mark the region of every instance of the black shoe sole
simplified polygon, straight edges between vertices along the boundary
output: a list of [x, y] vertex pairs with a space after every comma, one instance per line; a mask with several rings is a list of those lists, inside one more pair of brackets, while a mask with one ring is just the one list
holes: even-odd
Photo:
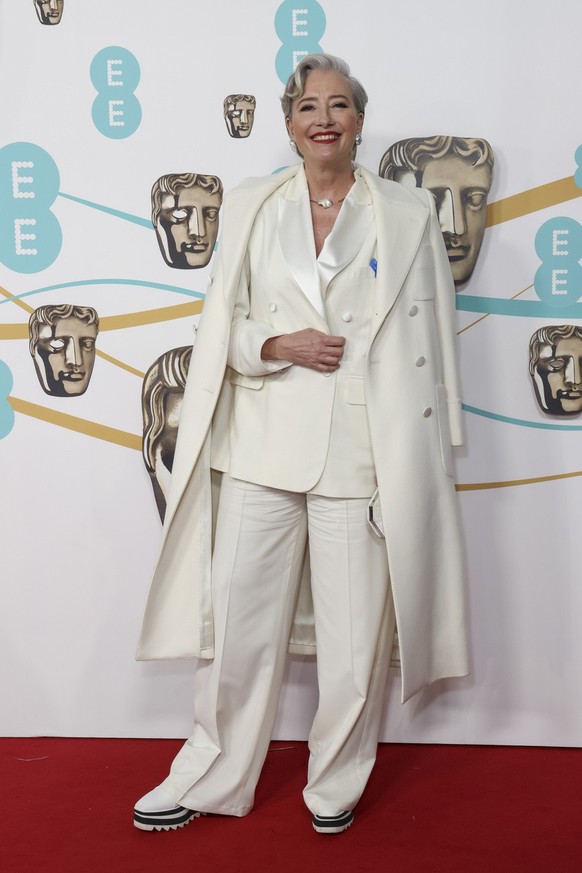
[[312, 819], [312, 824], [315, 831], [321, 834], [333, 834], [340, 833], [348, 829], [353, 823], [354, 819], [354, 815], [353, 811], [347, 811], [341, 813], [336, 816], [320, 816], [314, 815]]
[[175, 830], [183, 827], [188, 824], [191, 820], [200, 816], [200, 812], [192, 810], [180, 806], [174, 809], [161, 811], [153, 813], [142, 812], [135, 808], [133, 820], [136, 828], [146, 831], [166, 831]]

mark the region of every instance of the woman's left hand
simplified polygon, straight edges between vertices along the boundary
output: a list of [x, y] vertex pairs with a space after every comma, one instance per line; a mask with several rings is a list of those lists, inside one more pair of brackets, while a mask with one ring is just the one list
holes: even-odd
[[289, 361], [298, 365], [310, 368], [320, 372], [332, 372], [338, 369], [344, 352], [345, 337], [328, 335], [311, 327], [291, 333], [269, 338], [263, 345], [261, 352], [261, 359], [269, 360]]

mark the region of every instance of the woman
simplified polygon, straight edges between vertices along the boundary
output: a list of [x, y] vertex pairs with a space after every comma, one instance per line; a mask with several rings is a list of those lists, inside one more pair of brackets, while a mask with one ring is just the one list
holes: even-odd
[[[324, 54], [305, 57], [289, 80], [282, 101], [289, 137], [303, 162], [275, 176], [248, 180], [229, 194], [225, 203], [222, 238], [192, 357], [182, 411], [162, 548], [150, 592], [138, 658], [200, 657], [214, 660], [196, 672], [196, 729], [177, 756], [166, 780], [136, 803], [135, 824], [144, 829], [176, 828], [202, 813], [248, 814], [273, 727], [288, 642], [293, 651], [313, 651], [314, 640], [305, 581], [311, 580], [320, 701], [310, 735], [308, 783], [303, 794], [316, 832], [338, 833], [349, 827], [374, 762], [395, 623], [398, 627], [404, 701], [434, 679], [467, 673], [461, 553], [450, 449], [462, 440], [455, 360], [454, 287], [431, 195], [380, 179], [351, 163], [363, 128], [366, 93], [342, 60]], [[223, 473], [212, 560], [212, 470]]]

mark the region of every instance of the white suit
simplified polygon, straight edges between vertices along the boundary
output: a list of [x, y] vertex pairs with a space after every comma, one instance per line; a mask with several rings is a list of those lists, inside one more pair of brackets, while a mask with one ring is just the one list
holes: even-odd
[[[235, 636], [232, 615], [249, 618], [248, 597], [266, 575], [281, 577], [282, 601], [273, 614], [271, 601], [256, 611], [264, 638], [255, 642], [260, 654], [273, 636], [267, 625], [289, 631], [306, 528], [294, 495], [308, 492], [315, 517], [328, 498], [348, 498], [346, 515], [379, 484], [387, 543], [373, 542], [359, 509], [341, 535], [350, 544], [345, 558], [335, 557], [334, 576], [358, 555], [346, 578], [345, 639], [353, 639], [347, 674], [357, 693], [332, 715], [342, 685], [323, 697], [310, 744], [312, 756], [306, 799], [314, 814], [333, 814], [356, 804], [373, 762], [380, 707], [366, 709], [370, 690], [377, 696], [386, 674], [394, 622], [386, 568], [389, 564], [401, 650], [404, 699], [435, 678], [467, 673], [462, 569], [450, 446], [461, 441], [460, 410], [455, 363], [454, 288], [431, 195], [407, 190], [363, 171], [343, 207], [317, 270], [309, 242], [309, 204], [304, 175], [295, 168], [273, 178], [246, 182], [228, 196], [223, 221], [223, 237], [191, 364], [184, 400], [161, 556], [150, 592], [139, 657], [213, 656], [213, 630], [210, 593], [211, 503], [210, 467], [256, 485], [229, 484], [214, 562], [228, 583], [215, 583], [218, 641], [213, 676], [200, 699], [208, 712], [176, 761], [165, 788], [183, 805], [206, 811], [246, 814], [268, 742], [282, 669], [280, 644], [265, 658], [265, 692], [224, 643]], [[308, 368], [263, 362], [259, 354], [266, 338], [308, 327], [346, 336], [346, 351], [339, 370], [329, 378]], [[230, 510], [263, 499], [260, 486], [291, 493], [285, 504], [272, 504], [273, 539], [245, 582], [236, 565], [247, 565], [267, 535], [240, 523], [249, 510]], [[248, 729], [262, 740], [225, 739], [237, 712], [216, 718], [216, 710], [228, 709], [223, 689], [246, 682], [255, 684], [246, 701], [250, 721], [259, 710], [261, 722]], [[322, 593], [320, 557], [315, 555], [316, 617], [335, 609], [334, 592]], [[276, 529], [282, 508], [300, 545], [289, 554]], [[299, 609], [294, 640], [303, 646], [313, 643], [304, 613]], [[367, 646], [366, 626], [372, 634], [363, 674], [349, 672]], [[326, 543], [339, 521], [335, 520], [322, 539], [310, 522], [310, 542]], [[326, 643], [324, 672], [331, 686], [335, 668]], [[334, 741], [334, 717], [345, 733]], [[329, 562], [342, 546], [341, 537], [329, 553]], [[367, 609], [359, 638], [355, 629]], [[358, 566], [364, 582], [355, 586]], [[232, 762], [244, 763], [235, 775]], [[350, 626], [350, 609], [358, 614]]]

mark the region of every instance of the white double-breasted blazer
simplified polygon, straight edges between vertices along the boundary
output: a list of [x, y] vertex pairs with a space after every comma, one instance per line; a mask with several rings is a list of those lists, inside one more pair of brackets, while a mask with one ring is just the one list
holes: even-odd
[[[400, 647], [403, 701], [438, 678], [467, 674], [468, 662], [464, 596], [463, 552], [454, 484], [451, 446], [462, 443], [461, 406], [457, 376], [454, 286], [432, 196], [421, 188], [412, 190], [360, 170], [369, 192], [376, 226], [377, 252], [373, 310], [361, 387], [366, 408], [383, 518]], [[297, 174], [300, 164], [274, 176], [248, 180], [226, 195], [222, 220], [222, 235], [193, 352], [184, 397], [161, 548], [148, 598], [138, 653], [139, 659], [213, 657], [213, 631], [210, 574], [212, 534], [212, 496], [211, 465], [227, 470], [233, 397], [237, 378], [227, 366], [236, 307], [248, 294], [248, 244], [257, 214], [268, 197]], [[290, 644], [294, 651], [314, 651], [312, 627], [304, 614], [299, 614]], [[253, 350], [251, 357], [255, 372], [238, 379], [262, 380], [259, 391], [281, 379], [281, 369], [264, 364]], [[267, 307], [249, 349], [260, 349], [261, 339], [281, 333], [278, 312]], [[284, 450], [291, 456], [296, 447], [289, 441]]]
[[[247, 279], [235, 304], [226, 377], [233, 387], [231, 423], [225, 434], [231, 440], [222, 459], [215, 450], [211, 465], [243, 480], [285, 490], [305, 492], [314, 489], [321, 495], [343, 497], [370, 497], [376, 486], [365, 404], [364, 365], [375, 299], [375, 273], [371, 264], [376, 254], [376, 237], [370, 191], [357, 169], [357, 179], [316, 262], [308, 189], [305, 175], [301, 170], [264, 203], [253, 226], [247, 253]], [[307, 327], [346, 338], [340, 369], [333, 373], [321, 373], [309, 368], [261, 361], [261, 352], [266, 336], [285, 334]]]

